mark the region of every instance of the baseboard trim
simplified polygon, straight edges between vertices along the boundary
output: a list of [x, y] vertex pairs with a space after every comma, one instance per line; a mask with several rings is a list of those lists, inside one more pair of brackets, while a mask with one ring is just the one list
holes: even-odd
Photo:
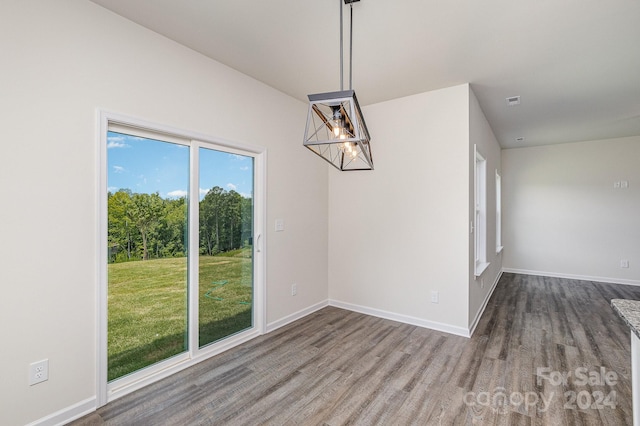
[[97, 401], [96, 397], [91, 397], [40, 419], [28, 424], [27, 426], [54, 426], [63, 425], [93, 412], [97, 409]]
[[640, 280], [633, 280], [616, 278], [606, 277], [588, 276], [582, 275], [570, 274], [551, 272], [531, 270], [508, 268], [503, 268], [503, 272], [527, 275], [542, 276], [570, 279], [578, 280], [599, 282], [617, 284], [640, 286]]
[[387, 311], [363, 306], [337, 300], [329, 299], [329, 306], [332, 306], [356, 312], [381, 318], [387, 319], [434, 330], [465, 337], [470, 337], [469, 330], [463, 327], [454, 326], [449, 324], [441, 323], [410, 316]]
[[287, 316], [268, 324], [266, 328], [266, 333], [269, 333], [277, 329], [287, 325], [304, 317], [327, 306], [328, 306], [328, 300], [324, 300]]
[[503, 270], [501, 270], [494, 281], [491, 288], [487, 294], [480, 309], [478, 311], [470, 327], [469, 332], [469, 336], [472, 336], [485, 310], [488, 303], [496, 288], [499, 281], [503, 274]]

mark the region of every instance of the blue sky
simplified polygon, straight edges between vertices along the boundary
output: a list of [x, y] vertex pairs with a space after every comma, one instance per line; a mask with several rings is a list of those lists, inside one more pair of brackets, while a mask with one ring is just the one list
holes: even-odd
[[[115, 192], [120, 189], [129, 189], [135, 193], [151, 193], [158, 192], [162, 198], [176, 198], [187, 195], [189, 180], [189, 148], [185, 146], [112, 132], [108, 132], [107, 141], [108, 161], [108, 191]], [[213, 186], [218, 186], [228, 191], [233, 190], [246, 197], [251, 197], [253, 184], [252, 171], [252, 158], [208, 149], [200, 149], [200, 200]]]

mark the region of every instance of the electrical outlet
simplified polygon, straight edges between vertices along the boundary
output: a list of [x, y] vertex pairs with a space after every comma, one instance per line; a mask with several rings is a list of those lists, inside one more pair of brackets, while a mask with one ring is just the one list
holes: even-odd
[[48, 370], [49, 368], [48, 363], [48, 359], [36, 362], [30, 364], [29, 369], [29, 385], [34, 385], [42, 382], [48, 380]]
[[291, 290], [291, 294], [292, 296], [296, 296], [297, 294], [297, 285], [295, 282], [293, 285], [292, 283]]
[[439, 292], [437, 291], [431, 291], [431, 303], [435, 303], [435, 304], [439, 303]]
[[621, 259], [620, 262], [620, 268], [629, 268], [629, 260], [625, 259]]

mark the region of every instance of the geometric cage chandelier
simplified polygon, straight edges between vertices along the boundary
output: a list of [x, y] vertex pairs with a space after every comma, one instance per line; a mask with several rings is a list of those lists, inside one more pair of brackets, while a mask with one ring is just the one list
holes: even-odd
[[308, 95], [310, 104], [308, 112], [303, 145], [341, 171], [374, 170], [370, 144], [370, 136], [352, 85], [353, 5], [357, 0], [344, 0], [344, 4], [349, 4], [351, 13], [350, 20], [350, 65], [349, 90], [343, 90], [343, 25], [342, 0], [339, 0], [340, 4], [340, 91]]

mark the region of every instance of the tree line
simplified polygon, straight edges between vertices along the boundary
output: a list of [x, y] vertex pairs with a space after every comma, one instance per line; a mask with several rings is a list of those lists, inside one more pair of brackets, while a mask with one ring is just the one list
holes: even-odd
[[[114, 193], [108, 192], [108, 229], [109, 263], [169, 257], [184, 257], [187, 252], [187, 217], [188, 207], [186, 197], [174, 198], [163, 198], [157, 193], [134, 193], [128, 189], [122, 189]], [[223, 252], [237, 249], [251, 243], [252, 233], [252, 199], [244, 197], [235, 191], [227, 191], [217, 186], [208, 191], [199, 204], [199, 255], [213, 255]]]

